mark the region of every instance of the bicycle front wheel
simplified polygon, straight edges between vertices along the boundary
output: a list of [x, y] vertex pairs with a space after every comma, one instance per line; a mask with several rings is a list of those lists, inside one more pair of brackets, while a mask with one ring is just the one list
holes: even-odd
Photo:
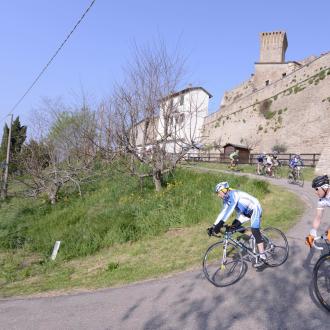
[[268, 266], [273, 267], [279, 266], [283, 264], [287, 260], [289, 253], [289, 248], [288, 243], [286, 237], [283, 232], [276, 228], [268, 227], [261, 231], [262, 236], [264, 241], [264, 247], [266, 254], [267, 258], [265, 262]]
[[313, 282], [316, 295], [321, 304], [330, 312], [330, 254], [326, 254], [321, 257], [317, 262], [314, 268], [313, 273]]
[[304, 183], [304, 178], [302, 173], [300, 172], [298, 176], [297, 175], [296, 183], [301, 187], [303, 187]]
[[228, 242], [226, 250], [224, 247], [224, 241], [220, 241], [210, 246], [206, 252], [203, 259], [203, 271], [207, 279], [214, 285], [218, 287], [224, 287], [232, 284], [238, 281], [241, 277], [243, 273], [244, 268], [243, 259], [239, 248], [229, 242]]
[[288, 183], [292, 184], [294, 181], [294, 177], [291, 171], [289, 171], [288, 174], [287, 178], [288, 176]]

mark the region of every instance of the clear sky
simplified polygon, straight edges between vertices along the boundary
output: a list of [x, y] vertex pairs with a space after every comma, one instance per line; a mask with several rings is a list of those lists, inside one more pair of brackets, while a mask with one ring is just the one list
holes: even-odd
[[[188, 58], [187, 65], [189, 76], [187, 81], [205, 88], [215, 97], [211, 98], [209, 113], [217, 110], [224, 91], [233, 88], [249, 77], [254, 70], [254, 63], [259, 59], [259, 33], [283, 30], [287, 32], [289, 44], [285, 60], [299, 60], [311, 55], [319, 55], [330, 50], [329, 37], [329, 25], [330, 1], [326, 0], [304, 1], [290, 0], [263, 1], [259, 0], [206, 0], [202, 1], [192, 0], [96, 0], [95, 4], [48, 69], [28, 95], [13, 113], [20, 116], [22, 124], [28, 124], [29, 113], [39, 106], [43, 97], [52, 98], [62, 97], [69, 102], [83, 90], [96, 102], [110, 94], [113, 83], [122, 79], [122, 69], [130, 58], [132, 53], [132, 44], [144, 45], [162, 38], [171, 50], [177, 46], [182, 55]], [[91, 0], [1, 0], [0, 5], [0, 34], [1, 38], [0, 67], [0, 129], [1, 135], [6, 116], [21, 97], [90, 4]]]

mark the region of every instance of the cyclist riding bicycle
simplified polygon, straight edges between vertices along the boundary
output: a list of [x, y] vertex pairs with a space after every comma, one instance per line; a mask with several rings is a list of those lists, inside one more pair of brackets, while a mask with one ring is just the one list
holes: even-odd
[[239, 154], [239, 150], [235, 150], [234, 152], [229, 155], [230, 161], [230, 167], [235, 167], [238, 163]]
[[[312, 228], [309, 235], [306, 238], [306, 242], [311, 248], [314, 238], [318, 236], [317, 233], [324, 211], [325, 207], [330, 207], [330, 188], [329, 179], [327, 175], [318, 176], [313, 179], [312, 184], [312, 188], [314, 188], [316, 194], [319, 198], [316, 210], [316, 214], [313, 221]], [[328, 233], [328, 238], [330, 241], [330, 227]]]
[[270, 154], [266, 154], [264, 161], [264, 165], [266, 169], [266, 173], [270, 176], [272, 176], [273, 159], [272, 155]]
[[257, 157], [257, 173], [258, 175], [262, 174], [262, 170], [261, 172], [263, 166], [266, 155], [266, 153], [264, 152], [260, 154]]
[[236, 212], [236, 218], [233, 222], [231, 228], [234, 229], [239, 229], [243, 223], [250, 220], [251, 222], [251, 230], [254, 237], [255, 238], [260, 256], [258, 262], [253, 266], [258, 267], [263, 266], [263, 261], [267, 259], [264, 250], [263, 240], [261, 235], [260, 228], [262, 213], [262, 209], [258, 200], [254, 197], [245, 192], [231, 189], [229, 186], [228, 182], [219, 182], [215, 188], [215, 192], [219, 198], [223, 200], [223, 208], [214, 223], [212, 227], [208, 228], [208, 232], [209, 236], [219, 233], [224, 224], [235, 210]]
[[296, 178], [297, 171], [300, 166], [304, 166], [303, 162], [299, 154], [295, 154], [290, 160], [289, 162], [289, 166], [291, 170], [291, 172], [294, 178]]

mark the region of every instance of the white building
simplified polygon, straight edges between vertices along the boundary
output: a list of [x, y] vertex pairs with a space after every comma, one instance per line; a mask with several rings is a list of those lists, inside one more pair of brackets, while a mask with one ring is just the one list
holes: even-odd
[[161, 103], [157, 132], [158, 136], [157, 140], [166, 141], [166, 151], [170, 153], [176, 153], [188, 148], [201, 146], [202, 137], [202, 130], [204, 119], [208, 114], [208, 109], [209, 99], [213, 96], [202, 87], [195, 87], [189, 86], [189, 87], [178, 92], [172, 94], [164, 98]]

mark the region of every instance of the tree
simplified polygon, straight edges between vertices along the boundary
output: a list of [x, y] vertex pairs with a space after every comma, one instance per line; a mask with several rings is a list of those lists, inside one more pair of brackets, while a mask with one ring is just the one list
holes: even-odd
[[[22, 146], [26, 139], [27, 130], [27, 126], [21, 126], [19, 116], [12, 122], [12, 127], [10, 149], [10, 156], [13, 161], [10, 162], [9, 169], [10, 174], [18, 170], [18, 164], [14, 161], [17, 157], [21, 150]], [[0, 161], [3, 162], [5, 161], [6, 157], [8, 139], [9, 129], [6, 123], [4, 129], [0, 150]]]
[[[115, 131], [118, 148], [128, 156], [131, 172], [141, 177], [151, 175], [157, 191], [162, 189], [163, 174], [174, 168], [179, 161], [195, 143], [196, 133], [194, 120], [198, 113], [199, 104], [191, 99], [190, 110], [183, 114], [179, 110], [179, 94], [174, 92], [182, 82], [184, 71], [184, 61], [178, 54], [171, 55], [162, 42], [153, 47], [135, 48], [133, 60], [125, 70], [126, 76], [124, 83], [117, 84], [112, 101], [112, 106], [117, 124]], [[183, 130], [182, 120], [184, 115], [184, 122], [191, 121], [190, 130]], [[145, 164], [141, 166], [135, 164]]]
[[74, 109], [67, 107], [59, 102], [52, 102], [47, 100], [41, 116], [34, 121], [39, 124], [39, 139], [34, 139], [24, 145], [21, 152], [17, 156], [16, 161], [20, 164], [21, 168], [27, 175], [17, 179], [24, 183], [28, 188], [29, 195], [36, 196], [43, 193], [47, 195], [51, 204], [55, 204], [58, 198], [58, 194], [63, 187], [69, 184], [73, 184], [81, 195], [81, 183], [90, 178], [93, 161], [95, 154], [94, 144], [90, 142], [95, 138], [95, 129], [94, 116], [87, 106], [80, 109]]

